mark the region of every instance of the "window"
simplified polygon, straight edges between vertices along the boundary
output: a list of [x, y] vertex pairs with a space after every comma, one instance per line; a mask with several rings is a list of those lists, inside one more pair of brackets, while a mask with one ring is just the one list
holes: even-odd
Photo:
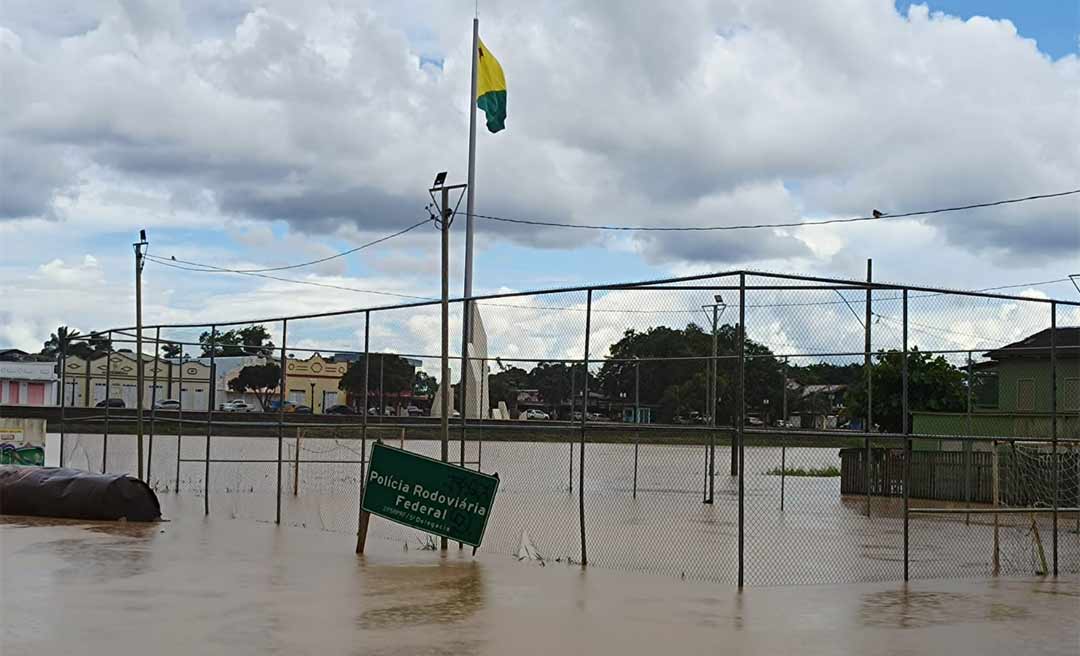
[[1031, 378], [1017, 379], [1017, 403], [1016, 407], [1018, 411], [1034, 411], [1035, 407], [1035, 381]]
[[998, 408], [999, 402], [999, 387], [998, 374], [995, 372], [978, 372], [974, 374], [972, 387], [973, 405], [978, 408], [994, 409]]
[[1067, 378], [1063, 380], [1062, 389], [1062, 410], [1073, 411], [1080, 410], [1080, 378]]

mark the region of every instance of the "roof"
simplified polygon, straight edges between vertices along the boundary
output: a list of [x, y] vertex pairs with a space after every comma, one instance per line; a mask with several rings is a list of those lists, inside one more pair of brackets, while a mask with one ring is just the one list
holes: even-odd
[[[1051, 352], [1051, 329], [1048, 328], [1000, 348], [984, 353], [984, 357], [996, 360], [1026, 358], [1049, 359]], [[1080, 327], [1058, 327], [1054, 332], [1054, 345], [1057, 350], [1057, 358], [1075, 358], [1080, 357]]]
[[30, 354], [20, 349], [9, 348], [7, 349], [0, 349], [0, 361], [22, 361], [30, 359]]
[[804, 397], [815, 394], [824, 393], [833, 393], [845, 391], [848, 386], [844, 384], [813, 384], [811, 385], [807, 385], [802, 388], [802, 396]]

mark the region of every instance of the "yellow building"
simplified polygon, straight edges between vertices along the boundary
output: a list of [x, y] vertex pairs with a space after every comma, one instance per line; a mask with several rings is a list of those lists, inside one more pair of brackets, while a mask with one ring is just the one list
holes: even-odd
[[316, 353], [304, 360], [295, 359], [291, 357], [287, 360], [285, 376], [287, 393], [286, 400], [294, 404], [311, 406], [313, 413], [322, 413], [326, 409], [343, 402], [346, 394], [337, 387], [340, 380], [347, 370], [349, 363], [337, 361], [332, 357], [326, 358]]
[[[68, 357], [65, 364], [64, 385], [65, 404], [71, 407], [91, 407], [106, 399], [123, 399], [126, 408], [135, 408], [137, 404], [137, 366], [134, 352], [120, 351], [107, 355], [103, 354], [88, 361], [77, 357]], [[195, 360], [179, 363], [144, 355], [141, 359], [144, 370], [144, 408], [149, 409], [155, 400], [178, 399], [185, 410], [206, 411], [209, 397], [210, 367]]]

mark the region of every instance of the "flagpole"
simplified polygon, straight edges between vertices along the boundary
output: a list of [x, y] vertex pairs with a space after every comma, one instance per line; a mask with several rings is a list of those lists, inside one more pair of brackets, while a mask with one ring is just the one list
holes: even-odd
[[[466, 226], [465, 249], [464, 289], [463, 297], [467, 299], [473, 295], [473, 249], [476, 137], [476, 113], [478, 62], [478, 17], [474, 17], [473, 23], [471, 57], [471, 91], [468, 105], [469, 119], [469, 142], [468, 175], [466, 193]], [[463, 361], [467, 354], [471, 333], [471, 304], [466, 300], [463, 304], [462, 335], [462, 352], [463, 358], [461, 372], [462, 393], [465, 393], [467, 382], [467, 363]], [[467, 408], [462, 407], [462, 419], [466, 418]]]

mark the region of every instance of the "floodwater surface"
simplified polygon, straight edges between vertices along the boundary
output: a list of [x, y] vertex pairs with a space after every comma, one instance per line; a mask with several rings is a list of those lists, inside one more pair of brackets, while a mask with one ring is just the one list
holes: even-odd
[[743, 592], [722, 585], [532, 561], [451, 548], [447, 553], [408, 549], [389, 541], [370, 542], [368, 555], [356, 556], [350, 536], [243, 521], [183, 516], [174, 521], [149, 524], [94, 523], [11, 517], [0, 519], [0, 654], [151, 654], [603, 654], [634, 655], [730, 653], [851, 655], [970, 654], [1076, 654], [1080, 645], [1080, 584], [1073, 580], [934, 581], [816, 587], [748, 588]]

